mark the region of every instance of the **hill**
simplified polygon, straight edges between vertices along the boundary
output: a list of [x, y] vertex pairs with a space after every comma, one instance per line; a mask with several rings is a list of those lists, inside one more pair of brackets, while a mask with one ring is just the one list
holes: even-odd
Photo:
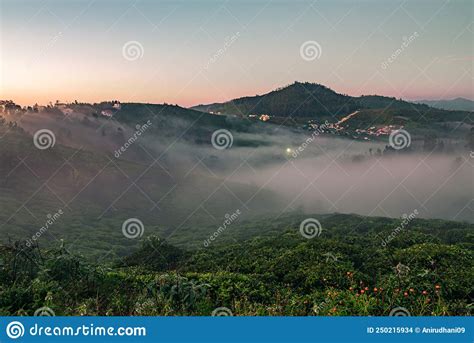
[[251, 114], [267, 114], [280, 117], [323, 118], [333, 121], [358, 109], [359, 106], [354, 99], [346, 95], [339, 94], [328, 88], [319, 84], [294, 82], [294, 84], [275, 90], [263, 95], [259, 95], [251, 97], [245, 97], [218, 104], [200, 105], [192, 108], [202, 111], [225, 114], [231, 114], [239, 116], [247, 116]]
[[229, 114], [242, 117], [265, 114], [271, 116], [273, 122], [282, 122], [277, 118], [284, 118], [287, 123], [303, 123], [309, 120], [315, 120], [320, 123], [326, 120], [333, 123], [356, 111], [366, 116], [357, 115], [345, 123], [350, 125], [353, 120], [357, 120], [357, 128], [366, 128], [374, 124], [383, 124], [387, 125], [400, 122], [400, 117], [405, 121], [430, 125], [434, 122], [460, 121], [469, 122], [472, 118], [472, 114], [464, 111], [447, 111], [434, 108], [424, 104], [418, 104], [391, 97], [372, 95], [356, 97], [340, 94], [320, 84], [295, 82], [294, 84], [272, 91], [266, 94], [236, 99], [227, 102], [196, 106], [191, 109], [217, 114]]
[[474, 111], [474, 101], [468, 99], [462, 98], [456, 98], [449, 100], [423, 100], [415, 101], [415, 103], [421, 104], [425, 104], [432, 107], [445, 110], [458, 111], [470, 111], [470, 112]]
[[[249, 221], [245, 227], [258, 231], [262, 230], [263, 235], [242, 241], [232, 242], [221, 241], [219, 236], [211, 246], [188, 250], [174, 246], [155, 236], [143, 238], [139, 247], [113, 264], [91, 263], [70, 252], [68, 242], [49, 248], [25, 247], [20, 241], [0, 246], [0, 258], [2, 265], [0, 272], [0, 313], [4, 315], [32, 315], [37, 308], [47, 306], [58, 315], [210, 315], [217, 309], [239, 316], [248, 315], [286, 315], [290, 316], [321, 315], [339, 316], [344, 315], [387, 316], [394, 308], [402, 308], [413, 316], [470, 315], [472, 309], [473, 247], [473, 225], [446, 221], [414, 219], [385, 246], [380, 242], [393, 234], [402, 220], [334, 214], [325, 216], [311, 215], [320, 220], [323, 229], [318, 236], [309, 239], [302, 236], [298, 228], [305, 216], [291, 215], [279, 220], [268, 219], [265, 227]], [[236, 224], [232, 231], [247, 230]]]

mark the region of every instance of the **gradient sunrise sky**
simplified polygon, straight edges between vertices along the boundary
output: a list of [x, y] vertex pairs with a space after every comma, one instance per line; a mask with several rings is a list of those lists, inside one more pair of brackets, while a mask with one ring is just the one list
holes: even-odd
[[[11, 99], [23, 105], [28, 104], [78, 100], [88, 102], [117, 99], [124, 102], [176, 103], [185, 106], [228, 100], [233, 98], [264, 93], [297, 80], [321, 83], [341, 93], [353, 95], [376, 94], [413, 99], [430, 99], [464, 97], [474, 99], [473, 69], [474, 57], [474, 5], [472, 0], [364, 1], [95, 1], [41, 1], [1, 0], [1, 99]], [[319, 57], [309, 61], [302, 58], [300, 48], [307, 41], [316, 41], [321, 48]], [[135, 59], [123, 50], [130, 41], [138, 42], [139, 58]]]

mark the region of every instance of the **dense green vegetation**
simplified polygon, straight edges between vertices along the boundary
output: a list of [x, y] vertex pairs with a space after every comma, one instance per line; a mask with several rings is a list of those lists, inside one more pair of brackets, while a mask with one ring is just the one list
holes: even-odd
[[[257, 237], [235, 242], [224, 239], [225, 233], [209, 246], [184, 249], [171, 245], [155, 236], [143, 238], [139, 247], [123, 258], [109, 263], [93, 262], [69, 252], [68, 245], [63, 243], [43, 249], [19, 242], [2, 245], [0, 252], [0, 313], [4, 315], [32, 314], [37, 308], [48, 305], [57, 315], [210, 315], [215, 308], [225, 306], [236, 315], [387, 315], [395, 307], [404, 307], [413, 315], [468, 315], [472, 307], [474, 267], [473, 262], [474, 235], [472, 225], [438, 220], [413, 220], [385, 246], [380, 243], [400, 224], [400, 220], [337, 214], [319, 217], [323, 230], [320, 236], [311, 239], [303, 238], [298, 229], [299, 222], [306, 216], [292, 215], [278, 219], [232, 226], [232, 233], [251, 230], [262, 233]], [[193, 233], [188, 231], [186, 239], [195, 240]]]

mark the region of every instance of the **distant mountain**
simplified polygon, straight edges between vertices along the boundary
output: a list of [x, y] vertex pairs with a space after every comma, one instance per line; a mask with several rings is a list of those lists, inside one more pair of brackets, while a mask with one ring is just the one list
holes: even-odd
[[326, 120], [333, 122], [342, 118], [358, 110], [358, 115], [350, 119], [347, 124], [353, 123], [357, 127], [364, 127], [376, 124], [389, 124], [400, 123], [409, 121], [428, 125], [433, 122], [462, 121], [469, 119], [470, 114], [460, 111], [447, 111], [431, 107], [425, 104], [409, 102], [392, 97], [369, 95], [354, 97], [338, 93], [321, 84], [296, 82], [285, 87], [277, 89], [266, 94], [240, 98], [221, 103], [216, 103], [192, 107], [194, 110], [216, 114], [234, 115], [240, 117], [265, 114], [271, 115], [274, 122], [278, 122], [277, 118], [287, 118], [291, 117], [293, 121], [301, 123], [310, 120], [316, 120], [320, 122]]
[[467, 111], [474, 111], [474, 101], [460, 97], [450, 100], [423, 100], [415, 101], [415, 103], [421, 104], [425, 104], [432, 107], [440, 109], [448, 110]]

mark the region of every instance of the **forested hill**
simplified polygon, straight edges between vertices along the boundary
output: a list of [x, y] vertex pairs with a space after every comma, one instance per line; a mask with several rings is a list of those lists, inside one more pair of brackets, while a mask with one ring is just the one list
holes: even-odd
[[368, 110], [375, 111], [377, 115], [405, 116], [416, 122], [421, 121], [425, 122], [434, 121], [464, 121], [470, 113], [463, 111], [447, 111], [434, 108], [424, 104], [418, 104], [391, 97], [372, 95], [368, 95], [357, 97], [341, 94], [321, 84], [296, 82], [290, 85], [275, 90], [265, 94], [240, 98], [221, 103], [216, 103], [205, 105], [199, 105], [192, 108], [196, 110], [218, 114], [230, 114], [238, 116], [260, 115], [265, 114], [277, 117], [308, 118], [321, 121], [326, 120], [332, 122], [358, 110]]
[[241, 98], [220, 104], [202, 105], [194, 107], [194, 109], [204, 111], [220, 112], [224, 114], [246, 115], [258, 113], [263, 113], [283, 117], [289, 116], [298, 117], [329, 116], [341, 116], [352, 112], [358, 109], [359, 105], [354, 99], [346, 95], [339, 94], [329, 88], [319, 84], [294, 82], [294, 84], [272, 91], [267, 94]]

